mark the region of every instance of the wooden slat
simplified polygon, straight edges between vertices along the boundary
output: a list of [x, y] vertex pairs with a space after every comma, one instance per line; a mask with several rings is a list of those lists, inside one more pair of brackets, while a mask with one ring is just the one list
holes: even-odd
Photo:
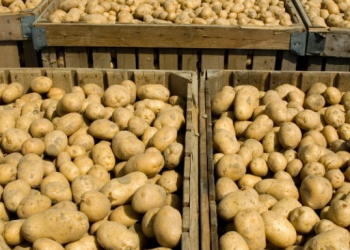
[[154, 50], [152, 49], [145, 48], [141, 48], [139, 49], [138, 50], [138, 68], [141, 69], [155, 69], [155, 59]]
[[176, 49], [159, 49], [159, 69], [166, 70], [178, 70], [178, 50]]
[[348, 58], [340, 58], [328, 57], [327, 59], [326, 57], [325, 71], [349, 71], [350, 67], [350, 59]]
[[118, 48], [117, 51], [117, 68], [120, 69], [135, 69], [137, 68], [136, 61], [136, 49], [134, 48]]
[[202, 72], [209, 69], [225, 69], [225, 50], [223, 49], [204, 49], [206, 50], [202, 50], [201, 65], [201, 70]]
[[281, 68], [282, 71], [295, 71], [297, 68], [297, 56], [293, 54], [289, 51], [283, 51], [283, 54]]
[[93, 47], [92, 52], [93, 68], [111, 68], [111, 56], [110, 49], [108, 48], [94, 48]]
[[70, 47], [66, 47], [65, 50], [65, 59], [66, 67], [79, 68], [87, 68], [89, 67], [88, 58], [88, 49], [86, 48], [80, 48]]
[[77, 69], [77, 85], [82, 86], [89, 83], [94, 83], [104, 88], [104, 72], [101, 70], [83, 69]]
[[235, 70], [239, 69], [243, 70], [247, 68], [247, 55], [248, 51], [246, 50], [229, 50], [228, 53], [228, 63], [227, 68], [230, 69], [235, 69]]
[[57, 68], [58, 66], [57, 58], [56, 49], [55, 47], [46, 47], [48, 48], [44, 48], [41, 52], [41, 58], [43, 67], [48, 68]]
[[317, 56], [311, 56], [309, 57], [308, 58], [308, 63], [307, 70], [310, 71], [322, 71], [323, 63], [323, 57]]
[[324, 55], [328, 56], [341, 57], [350, 57], [350, 46], [349, 42], [350, 38], [350, 34], [348, 31], [344, 32], [339, 32], [330, 30], [332, 31], [326, 35], [326, 38], [324, 51]]
[[200, 249], [205, 250], [210, 250], [210, 231], [209, 208], [208, 176], [207, 161], [207, 152], [206, 148], [207, 144], [206, 129], [206, 122], [207, 116], [205, 108], [205, 75], [202, 76], [200, 83], [199, 99], [200, 115], [200, 147], [199, 164], [200, 168], [199, 172], [200, 176], [200, 183], [199, 187], [200, 209], [201, 213], [200, 220], [200, 234], [201, 236]]
[[11, 69], [10, 74], [10, 81], [13, 82], [18, 82], [22, 84], [23, 88], [23, 94], [27, 93], [30, 87], [31, 82], [35, 77], [40, 76], [44, 74], [43, 70], [38, 68], [34, 69], [31, 69], [21, 68], [19, 69]]
[[137, 25], [90, 25], [70, 23], [71, 24], [55, 24], [40, 22], [40, 20], [34, 24], [38, 27], [45, 27], [47, 46], [87, 46], [114, 47], [133, 47], [164, 48], [220, 48], [259, 49], [288, 50], [290, 46], [291, 33], [301, 32], [305, 29], [301, 23], [288, 27], [278, 27], [274, 28], [268, 27], [253, 27], [249, 26], [235, 27], [208, 25], [153, 25], [149, 24]]
[[33, 49], [33, 44], [32, 40], [24, 40], [23, 43], [23, 49], [24, 57], [25, 67], [39, 67], [39, 56], [37, 51]]
[[76, 73], [74, 70], [66, 69], [57, 69], [53, 68], [51, 69], [46, 69], [46, 75], [52, 79], [54, 88], [55, 87], [58, 87], [63, 89], [68, 93], [72, 91], [72, 87], [75, 86], [75, 77]]
[[276, 57], [276, 51], [272, 50], [255, 50], [254, 53], [253, 61], [253, 65], [252, 69], [255, 70], [273, 70], [275, 69]]
[[0, 41], [0, 67], [5, 68], [16, 68], [21, 66], [20, 63], [20, 57], [18, 49], [17, 42], [13, 41], [3, 42]]
[[185, 70], [196, 71], [198, 70], [197, 66], [198, 62], [198, 54], [197, 49], [182, 49], [181, 52], [182, 57], [181, 70]]

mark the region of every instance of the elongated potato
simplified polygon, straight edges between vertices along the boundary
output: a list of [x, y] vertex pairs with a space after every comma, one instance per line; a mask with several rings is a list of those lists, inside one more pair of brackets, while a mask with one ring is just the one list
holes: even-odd
[[147, 99], [155, 99], [160, 100], [166, 102], [168, 102], [170, 95], [170, 91], [164, 86], [160, 84], [146, 84], [138, 87], [137, 92], [137, 96], [140, 100]]
[[81, 239], [88, 230], [89, 228], [89, 222], [87, 217], [84, 213], [67, 209], [49, 209], [42, 212], [34, 214], [27, 219], [24, 223], [21, 229], [21, 233], [26, 240], [32, 243], [41, 238], [49, 238], [54, 240], [61, 244], [69, 243]]
[[127, 174], [132, 172], [139, 171], [145, 174], [149, 178], [151, 178], [158, 174], [162, 169], [163, 168], [165, 163], [162, 154], [161, 154], [157, 152], [145, 152], [131, 157], [127, 162], [124, 168], [124, 173]]
[[237, 154], [229, 154], [222, 157], [217, 164], [216, 169], [216, 173], [219, 178], [222, 177], [227, 177], [234, 181], [238, 180], [244, 176], [246, 172], [246, 166], [243, 157]]
[[254, 109], [254, 108], [258, 106], [259, 94], [259, 93], [258, 89], [253, 86], [242, 86], [236, 93], [236, 95], [234, 101], [234, 112], [235, 116], [237, 119], [242, 121], [247, 120], [252, 116]]
[[107, 171], [109, 171], [113, 169], [116, 163], [116, 160], [112, 149], [110, 143], [105, 141], [101, 141], [92, 148], [92, 152], [91, 153], [94, 164], [100, 165], [104, 167]]
[[142, 153], [145, 151], [145, 145], [132, 133], [128, 131], [120, 131], [113, 137], [112, 142], [112, 148], [114, 153], [118, 159], [123, 160], [127, 160], [131, 158], [133, 156], [137, 154]]
[[230, 109], [230, 107], [232, 107], [236, 93], [235, 92], [231, 86], [225, 86], [220, 92], [216, 93], [212, 100], [211, 101], [211, 109], [213, 113], [213, 114], [220, 115]]

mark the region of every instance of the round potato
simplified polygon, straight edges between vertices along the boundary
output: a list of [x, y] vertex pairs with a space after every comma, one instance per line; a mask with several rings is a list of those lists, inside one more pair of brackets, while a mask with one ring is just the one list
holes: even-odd
[[235, 154], [227, 154], [222, 157], [218, 162], [215, 170], [218, 177], [227, 177], [234, 181], [238, 180], [244, 176], [246, 172], [246, 167], [244, 159], [241, 155]]
[[234, 192], [238, 190], [238, 187], [234, 181], [227, 177], [220, 177], [216, 182], [215, 188], [216, 200], [216, 201], [220, 202], [219, 201], [228, 194], [232, 192]]
[[138, 213], [133, 210], [131, 205], [123, 205], [116, 207], [109, 215], [107, 220], [119, 222], [127, 227], [130, 227], [136, 223], [141, 219], [142, 219], [142, 215]]
[[156, 183], [165, 189], [165, 190], [167, 194], [173, 193], [181, 189], [182, 188], [183, 180], [182, 175], [174, 170], [165, 170], [167, 171], [163, 171], [161, 176], [157, 181]]
[[137, 212], [142, 214], [146, 213], [149, 209], [154, 208], [159, 208], [165, 205], [166, 196], [166, 192], [164, 188], [158, 185], [154, 184], [145, 184], [137, 189], [134, 194], [131, 203], [133, 210]]
[[290, 212], [289, 216], [289, 220], [292, 224], [298, 233], [307, 234], [311, 232], [314, 228], [314, 227], [320, 220], [319, 216], [318, 216], [314, 210], [309, 207], [305, 206], [301, 206], [296, 208]]
[[109, 199], [104, 195], [98, 191], [92, 190], [93, 191], [88, 191], [84, 193], [81, 197], [80, 207], [80, 211], [87, 215], [89, 222], [96, 222], [103, 219], [104, 218], [109, 214], [111, 206]]
[[120, 131], [113, 137], [112, 142], [112, 148], [115, 155], [118, 159], [123, 160], [127, 160], [131, 158], [133, 156], [137, 154], [142, 153], [145, 151], [145, 145], [132, 133], [128, 131]]
[[304, 206], [307, 206], [313, 209], [321, 209], [325, 207], [331, 199], [332, 197], [332, 193], [333, 189], [331, 183], [325, 178], [320, 176], [310, 175], [303, 180], [300, 187], [301, 201]]
[[278, 135], [279, 141], [283, 148], [288, 149], [295, 149], [301, 141], [302, 135], [300, 128], [294, 123], [288, 122], [286, 122], [281, 125]]
[[18, 179], [7, 184], [4, 188], [3, 195], [2, 194], [3, 201], [7, 209], [11, 212], [15, 212], [23, 199], [31, 194], [31, 188], [29, 184], [25, 181], [20, 179]]
[[238, 233], [234, 231], [230, 231], [220, 237], [219, 242], [219, 249], [224, 250], [238, 249], [243, 250], [248, 250], [250, 249], [244, 238]]
[[53, 123], [54, 125], [55, 130], [60, 130], [64, 132], [67, 136], [69, 136], [76, 132], [82, 125], [83, 127], [83, 118], [81, 114], [77, 113], [70, 113], [68, 114], [62, 116], [62, 117], [55, 119]]
[[102, 99], [102, 103], [107, 107], [117, 108], [120, 107], [124, 107], [130, 103], [130, 93], [128, 88], [124, 86], [120, 85], [112, 85], [107, 88], [103, 94]]
[[30, 195], [22, 199], [16, 211], [18, 218], [23, 219], [25, 219], [36, 213], [44, 211], [50, 208], [51, 206], [51, 201], [47, 196], [39, 194], [40, 195]]
[[212, 100], [211, 101], [211, 111], [216, 115], [220, 115], [230, 109], [234, 101], [235, 95], [236, 94], [232, 87], [230, 86], [224, 86], [222, 90], [215, 94]]
[[51, 132], [46, 134], [44, 138], [45, 148], [45, 153], [50, 156], [55, 156], [57, 157], [59, 153], [64, 151], [66, 148], [68, 144], [68, 139], [66, 134], [62, 131], [58, 130], [55, 130]]
[[162, 152], [171, 144], [175, 142], [177, 137], [177, 130], [173, 127], [164, 127], [160, 129], [152, 136], [152, 137], [149, 142], [151, 144], [149, 145], [155, 147], [158, 149]]
[[80, 112], [82, 108], [82, 100], [78, 94], [76, 93], [67, 93], [69, 94], [65, 94], [61, 99], [60, 98], [57, 104], [56, 111], [59, 116], [62, 116], [69, 113], [74, 112]]
[[14, 102], [14, 101], [22, 96], [24, 90], [22, 84], [21, 84], [17, 82], [13, 82], [9, 84], [8, 84], [4, 90], [2, 92], [1, 97], [2, 101], [8, 104]]

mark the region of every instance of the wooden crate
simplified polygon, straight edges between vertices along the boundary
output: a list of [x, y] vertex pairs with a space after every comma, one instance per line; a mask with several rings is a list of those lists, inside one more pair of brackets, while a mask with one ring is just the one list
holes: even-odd
[[291, 68], [295, 70], [297, 55], [304, 55], [306, 42], [306, 30], [300, 16], [291, 1], [285, 0], [285, 8], [291, 15], [294, 25], [287, 27], [220, 26], [216, 25], [186, 25], [128, 24], [90, 25], [83, 23], [69, 23], [53, 24], [48, 21], [49, 14], [56, 10], [62, 0], [54, 0], [35, 22], [33, 31], [35, 35], [34, 44], [35, 48], [43, 50], [43, 64], [56, 65], [55, 55], [52, 48], [64, 47], [64, 58], [69, 66], [71, 59], [78, 60], [77, 64], [84, 64], [90, 67], [109, 67], [111, 60], [116, 68], [180, 69], [184, 70], [225, 69], [236, 69], [247, 68], [246, 62], [252, 54], [255, 58], [249, 66], [255, 69], [275, 69], [281, 53], [284, 61], [281, 67], [287, 70]]
[[30, 83], [33, 78], [44, 75], [50, 77], [53, 81], [53, 86], [62, 88], [69, 92], [71, 91], [73, 86], [83, 86], [84, 84], [93, 82], [104, 88], [114, 84], [119, 84], [124, 80], [129, 79], [134, 81], [137, 86], [149, 83], [155, 83], [165, 85], [170, 91], [171, 95], [179, 95], [187, 100], [186, 114], [185, 139], [185, 155], [183, 167], [183, 177], [182, 214], [183, 220], [182, 229], [183, 230], [180, 249], [187, 249], [199, 250], [199, 227], [198, 174], [198, 107], [198, 79], [196, 73], [188, 71], [168, 71], [146, 70], [116, 70], [76, 69], [66, 68], [62, 69], [32, 68], [23, 68], [21, 69], [0, 69], [0, 83], [20, 82], [24, 87], [24, 92], [28, 91], [30, 87]]
[[215, 191], [215, 182], [213, 158], [212, 126], [211, 105], [211, 101], [215, 94], [221, 90], [225, 85], [234, 86], [246, 84], [252, 85], [261, 90], [267, 91], [276, 87], [282, 84], [287, 83], [297, 86], [302, 90], [306, 91], [310, 85], [316, 82], [322, 82], [330, 86], [334, 86], [338, 88], [342, 91], [346, 91], [350, 90], [350, 72], [324, 72], [312, 71], [308, 72], [294, 71], [246, 71], [224, 70], [208, 70], [201, 76], [199, 91], [200, 123], [200, 157], [199, 161], [200, 167], [200, 183], [199, 190], [200, 194], [201, 220], [210, 225], [207, 229], [201, 227], [201, 235], [205, 235], [208, 237], [202, 240], [202, 244], [205, 244], [204, 249], [218, 250], [218, 243], [220, 231], [217, 214], [217, 205]]
[[[332, 65], [337, 64], [341, 68], [346, 66], [348, 72], [349, 70], [350, 46], [349, 42], [350, 34], [350, 29], [344, 28], [332, 27], [322, 28], [318, 28], [313, 26], [311, 20], [306, 12], [304, 8], [299, 0], [293, 0], [293, 1], [303, 20], [308, 31], [308, 35], [306, 49], [306, 55], [311, 55], [331, 57], [329, 64]], [[321, 59], [319, 58], [314, 60], [319, 62], [315, 64], [320, 64]]]
[[41, 60], [44, 67], [77, 67], [100, 68], [137, 69], [185, 70], [197, 71], [200, 72], [204, 69], [244, 69], [277, 70], [296, 70], [298, 66], [298, 56], [293, 54], [287, 50], [258, 50], [236, 49], [210, 49], [162, 48], [118, 48], [106, 47], [102, 48], [98, 47], [46, 47], [41, 50]]
[[10, 13], [0, 14], [0, 68], [23, 67], [35, 67], [39, 66], [40, 59], [39, 56], [33, 47], [32, 41], [30, 40], [31, 36], [32, 25], [34, 21], [44, 9], [48, 7], [50, 0], [43, 0], [36, 8], [18, 13]]

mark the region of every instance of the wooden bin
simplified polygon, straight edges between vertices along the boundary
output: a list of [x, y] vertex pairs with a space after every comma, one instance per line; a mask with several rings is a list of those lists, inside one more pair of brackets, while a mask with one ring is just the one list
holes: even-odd
[[187, 100], [186, 114], [185, 155], [183, 167], [182, 214], [183, 221], [182, 228], [182, 237], [179, 249], [187, 249], [199, 250], [199, 236], [198, 232], [199, 228], [198, 222], [199, 218], [198, 201], [198, 104], [198, 83], [197, 74], [189, 71], [172, 71], [138, 70], [106, 70], [84, 69], [67, 69], [23, 68], [21, 69], [0, 69], [0, 83], [20, 82], [24, 87], [24, 93], [29, 90], [31, 80], [38, 76], [49, 76], [53, 81], [53, 86], [62, 88], [69, 92], [71, 91], [73, 86], [82, 86], [87, 83], [95, 83], [99, 85], [104, 89], [111, 85], [119, 84], [124, 80], [133, 80], [137, 86], [149, 83], [161, 84], [167, 87], [170, 91], [171, 95], [179, 95]]
[[31, 40], [30, 41], [32, 25], [34, 21], [39, 15], [49, 4], [50, 0], [43, 0], [36, 8], [17, 13], [6, 13], [0, 14], [0, 67], [4, 68], [19, 67], [23, 66], [28, 67], [35, 67], [39, 66], [39, 55], [33, 48], [33, 44]]
[[[249, 67], [253, 69], [265, 69], [272, 70], [276, 68], [292, 69], [296, 68], [297, 55], [304, 55], [306, 42], [305, 28], [300, 16], [290, 0], [285, 0], [285, 8], [291, 15], [294, 25], [286, 27], [220, 26], [216, 25], [132, 24], [92, 25], [82, 23], [69, 23], [53, 24], [48, 21], [49, 14], [56, 10], [62, 0], [54, 0], [48, 8], [34, 23], [34, 31], [35, 35], [34, 46], [38, 49], [43, 49], [43, 64], [50, 66], [60, 66], [82, 65], [95, 68], [102, 67], [110, 67], [112, 60], [114, 68], [163, 69], [185, 70], [226, 69], [246, 69], [247, 60], [250, 60]], [[61, 49], [62, 53], [57, 53]]]
[[[210, 225], [208, 229], [201, 227], [201, 235], [210, 235], [206, 239], [202, 239], [202, 244], [206, 244], [204, 249], [218, 250], [218, 242], [220, 231], [217, 214], [217, 204], [215, 194], [215, 181], [213, 159], [212, 125], [211, 106], [211, 101], [214, 95], [218, 92], [225, 86], [234, 86], [246, 84], [254, 86], [261, 90], [267, 91], [276, 87], [282, 84], [287, 83], [297, 86], [304, 91], [308, 89], [310, 85], [316, 82], [322, 82], [330, 86], [334, 86], [338, 88], [342, 91], [346, 91], [350, 90], [350, 72], [321, 72], [279, 71], [242, 71], [220, 70], [208, 70], [201, 77], [199, 92], [200, 110], [200, 154], [199, 165], [201, 166], [200, 173], [200, 184], [199, 191], [200, 193], [201, 221]], [[204, 194], [208, 194], [207, 198]]]
[[350, 46], [349, 42], [350, 36], [350, 29], [344, 28], [332, 27], [322, 28], [318, 28], [313, 26], [311, 20], [306, 12], [304, 8], [299, 0], [293, 0], [296, 8], [299, 12], [301, 17], [303, 20], [308, 32], [308, 35], [306, 49], [306, 55], [314, 56], [311, 60], [310, 70], [321, 70], [323, 66], [323, 68], [328, 71], [350, 71]]

